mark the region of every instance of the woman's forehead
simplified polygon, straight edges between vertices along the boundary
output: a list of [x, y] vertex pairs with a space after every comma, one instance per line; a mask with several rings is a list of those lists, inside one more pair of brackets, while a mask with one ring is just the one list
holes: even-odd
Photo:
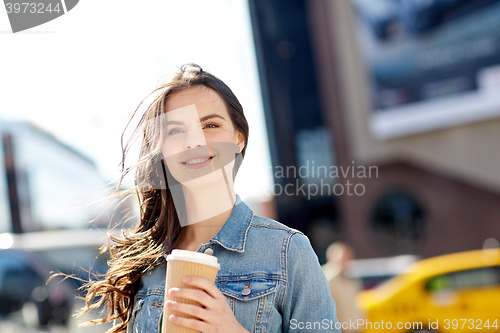
[[166, 111], [168, 112], [182, 108], [194, 104], [200, 113], [207, 109], [213, 109], [214, 112], [217, 109], [225, 110], [225, 105], [219, 95], [212, 89], [205, 86], [194, 86], [194, 87], [183, 89], [174, 93], [167, 98], [165, 105]]
[[199, 122], [200, 115], [195, 104], [191, 104], [186, 106], [171, 110], [166, 112], [163, 116], [166, 119], [167, 123], [171, 122], [175, 123], [180, 122], [190, 122], [195, 121]]
[[211, 119], [216, 118], [225, 122], [229, 121], [228, 115], [221, 112], [214, 112], [210, 109], [206, 109], [205, 112], [199, 112], [195, 104], [192, 104], [181, 108], [169, 111], [161, 115], [163, 121], [165, 121], [165, 125], [198, 125], [201, 129], [201, 123]]

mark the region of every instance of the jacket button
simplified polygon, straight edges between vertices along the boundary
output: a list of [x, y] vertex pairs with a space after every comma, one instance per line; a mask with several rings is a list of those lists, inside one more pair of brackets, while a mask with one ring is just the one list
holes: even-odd
[[213, 255], [213, 250], [211, 248], [207, 248], [204, 252], [204, 253], [209, 255]]
[[251, 290], [249, 286], [249, 282], [247, 282], [247, 286], [242, 290], [242, 295], [245, 296], [249, 295], [251, 292]]

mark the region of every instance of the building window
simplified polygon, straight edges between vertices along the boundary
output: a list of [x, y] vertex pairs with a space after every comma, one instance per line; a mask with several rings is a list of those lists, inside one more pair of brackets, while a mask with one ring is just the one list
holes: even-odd
[[413, 196], [404, 192], [389, 192], [380, 197], [376, 203], [372, 213], [372, 223], [375, 230], [381, 240], [392, 248], [391, 249], [396, 253], [412, 252], [417, 242], [421, 240], [424, 232], [426, 216], [425, 211]]

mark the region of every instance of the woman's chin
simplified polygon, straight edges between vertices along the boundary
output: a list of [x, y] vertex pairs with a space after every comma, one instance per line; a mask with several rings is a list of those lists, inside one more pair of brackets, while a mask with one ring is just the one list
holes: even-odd
[[186, 177], [188, 176], [183, 177], [183, 181], [179, 181], [184, 187], [191, 188], [197, 188], [216, 187], [225, 184], [225, 181], [221, 170], [217, 170], [207, 174], [203, 174], [197, 177], [193, 177], [193, 174], [189, 175], [192, 177]]

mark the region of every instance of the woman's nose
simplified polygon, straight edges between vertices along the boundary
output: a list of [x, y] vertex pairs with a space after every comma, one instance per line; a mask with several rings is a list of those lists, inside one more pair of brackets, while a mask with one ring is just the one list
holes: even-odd
[[206, 140], [202, 129], [201, 128], [199, 129], [195, 129], [188, 131], [186, 138], [185, 145], [185, 149], [191, 149], [196, 147], [200, 147], [206, 145]]

